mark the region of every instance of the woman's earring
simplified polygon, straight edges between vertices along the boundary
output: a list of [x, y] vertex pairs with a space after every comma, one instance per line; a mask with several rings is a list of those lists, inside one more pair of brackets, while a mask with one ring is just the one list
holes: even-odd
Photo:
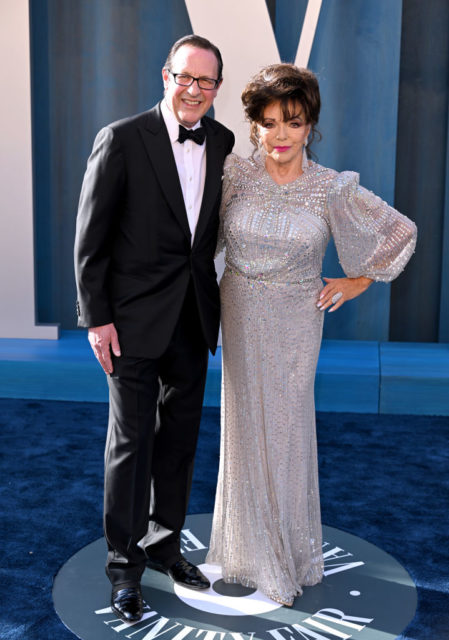
[[259, 156], [263, 158], [266, 153], [265, 146], [264, 148], [263, 143], [260, 135], [258, 130], [256, 130], [257, 148], [257, 150], [259, 154]]
[[306, 140], [304, 145], [303, 146], [302, 165], [302, 169], [303, 171], [307, 170], [309, 166], [307, 152], [306, 148], [307, 146], [308, 140]]

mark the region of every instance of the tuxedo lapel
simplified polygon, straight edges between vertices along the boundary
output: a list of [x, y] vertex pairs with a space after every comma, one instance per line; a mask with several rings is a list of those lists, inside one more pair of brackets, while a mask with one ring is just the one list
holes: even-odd
[[148, 156], [161, 188], [169, 205], [186, 235], [190, 238], [191, 234], [190, 230], [180, 183], [172, 148], [166, 127], [158, 104], [148, 112], [144, 126], [139, 128], [146, 150]]
[[223, 157], [221, 149], [223, 143], [221, 138], [218, 134], [218, 128], [215, 127], [213, 120], [207, 119], [203, 119], [202, 124], [206, 131], [206, 175], [202, 202], [198, 221], [195, 233], [193, 247], [197, 244], [206, 226], [213, 209], [221, 185], [222, 171], [222, 164], [219, 159]]

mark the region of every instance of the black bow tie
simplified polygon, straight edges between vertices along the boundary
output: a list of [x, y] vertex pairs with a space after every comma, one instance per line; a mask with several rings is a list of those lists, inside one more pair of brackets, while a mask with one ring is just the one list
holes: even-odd
[[185, 140], [190, 139], [197, 144], [202, 145], [205, 139], [205, 132], [204, 128], [200, 127], [194, 130], [190, 130], [185, 128], [181, 125], [179, 125], [179, 134], [178, 141], [183, 144]]

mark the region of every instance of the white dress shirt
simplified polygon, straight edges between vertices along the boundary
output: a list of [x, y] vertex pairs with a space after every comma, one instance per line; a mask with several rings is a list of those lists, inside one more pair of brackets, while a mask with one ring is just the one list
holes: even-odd
[[[191, 234], [191, 240], [193, 245], [194, 236], [199, 216], [203, 195], [206, 171], [206, 143], [199, 145], [188, 138], [184, 143], [178, 142], [179, 132], [179, 123], [173, 113], [169, 108], [164, 99], [161, 104], [161, 111], [167, 128], [173, 151], [181, 186]], [[199, 122], [191, 128], [194, 130], [198, 128], [202, 125]]]

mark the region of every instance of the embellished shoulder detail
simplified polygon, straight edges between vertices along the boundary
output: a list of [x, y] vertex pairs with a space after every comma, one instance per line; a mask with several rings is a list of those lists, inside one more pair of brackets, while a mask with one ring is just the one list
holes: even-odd
[[334, 183], [339, 174], [334, 170], [323, 166], [310, 160], [308, 169], [303, 174], [307, 183], [309, 183], [312, 188], [325, 193], [328, 194], [333, 187], [333, 183]]
[[248, 161], [233, 153], [231, 153], [225, 158], [224, 166], [222, 200], [222, 207], [227, 204], [231, 196], [231, 192], [238, 190], [242, 182], [241, 177], [245, 172], [245, 167], [247, 172], [247, 166]]
[[339, 174], [333, 169], [326, 167], [315, 162], [309, 160], [309, 167], [305, 173], [306, 175], [310, 172], [314, 174], [318, 179], [331, 184]]
[[339, 172], [333, 171], [333, 178], [332, 182], [330, 186], [330, 193], [335, 194], [342, 193], [344, 192], [347, 196], [352, 192], [359, 187], [360, 175], [356, 172], [351, 171], [347, 171]]
[[264, 174], [266, 173], [264, 166], [259, 160], [252, 157], [247, 158], [243, 158], [234, 153], [227, 155], [224, 166], [223, 184], [222, 205], [226, 207], [233, 198], [241, 196], [243, 194], [258, 193], [262, 184], [265, 180]]
[[243, 158], [234, 153], [231, 153], [226, 157], [224, 165], [224, 178], [227, 179], [232, 180], [236, 178], [240, 175], [244, 175], [247, 177], [254, 174], [258, 169], [257, 163], [255, 162], [253, 158]]
[[228, 171], [232, 170], [232, 168], [239, 165], [239, 164], [243, 164], [248, 162], [248, 160], [241, 157], [235, 153], [230, 153], [226, 158], [224, 164], [224, 168], [225, 172]]

